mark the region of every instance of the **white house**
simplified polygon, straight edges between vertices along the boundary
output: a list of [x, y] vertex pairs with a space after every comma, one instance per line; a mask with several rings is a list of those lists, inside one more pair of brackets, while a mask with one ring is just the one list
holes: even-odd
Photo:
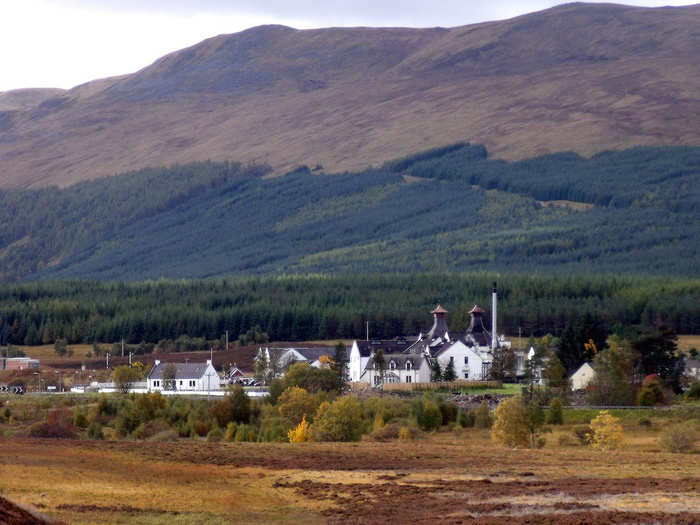
[[686, 359], [685, 361], [684, 376], [691, 381], [700, 381], [700, 360], [696, 359]]
[[[483, 320], [484, 310], [475, 305], [470, 312], [471, 320], [468, 330], [463, 335], [449, 332], [445, 318], [446, 310], [439, 305], [433, 311], [433, 325], [426, 334], [421, 333], [417, 337], [380, 341], [355, 341], [351, 349], [349, 361], [349, 375], [351, 381], [368, 383], [376, 386], [383, 382], [429, 382], [431, 378], [431, 364], [438, 363], [443, 371], [452, 365], [457, 379], [483, 380], [488, 379], [493, 356], [493, 346], [510, 347], [510, 343], [502, 338], [492, 339], [492, 335], [486, 330]], [[376, 358], [380, 350], [383, 357], [383, 365]]]
[[[158, 360], [156, 360], [152, 369], [148, 375], [147, 380], [147, 391], [152, 392], [167, 390], [172, 390], [182, 392], [209, 392], [218, 391], [221, 389], [219, 376], [212, 364], [211, 360], [207, 360], [206, 363], [162, 363]], [[167, 367], [174, 367], [175, 376], [173, 380], [164, 379], [163, 374]]]
[[334, 347], [296, 347], [278, 348], [260, 347], [256, 359], [263, 355], [269, 364], [274, 359], [279, 370], [285, 370], [290, 366], [296, 362], [305, 362], [316, 368], [321, 367], [321, 356], [327, 356], [333, 360], [335, 353]]
[[595, 371], [591, 362], [586, 362], [581, 365], [570, 377], [571, 386], [572, 390], [584, 390], [595, 376]]

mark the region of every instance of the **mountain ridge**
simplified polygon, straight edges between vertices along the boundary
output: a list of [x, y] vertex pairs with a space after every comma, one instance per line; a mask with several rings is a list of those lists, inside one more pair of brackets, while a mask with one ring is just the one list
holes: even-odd
[[603, 4], [568, 4], [507, 20], [450, 28], [335, 28], [299, 30], [282, 26], [261, 26], [230, 35], [220, 35], [167, 55], [135, 73], [87, 83], [28, 108], [0, 111], [0, 187], [66, 186], [76, 182], [152, 166], [195, 161], [232, 159], [269, 163], [278, 175], [301, 164], [321, 165], [333, 171], [362, 169], [424, 149], [462, 140], [484, 143], [495, 157], [513, 160], [564, 150], [590, 155], [605, 149], [621, 149], [638, 145], [700, 145], [700, 133], [695, 120], [700, 106], [700, 5], [677, 8], [642, 8]]

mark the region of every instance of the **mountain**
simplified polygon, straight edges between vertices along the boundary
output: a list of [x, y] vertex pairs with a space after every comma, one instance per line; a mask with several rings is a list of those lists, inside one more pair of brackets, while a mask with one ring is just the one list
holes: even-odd
[[700, 97], [700, 6], [652, 9], [603, 4], [570, 4], [513, 19], [453, 28], [407, 29], [344, 28], [301, 30], [278, 26], [262, 26], [231, 35], [221, 35], [164, 57], [137, 73], [95, 81], [35, 102], [31, 105], [0, 106], [0, 187], [64, 186], [80, 181], [148, 167], [207, 160], [235, 160], [269, 164], [278, 175], [301, 164], [320, 165], [329, 171], [358, 170], [425, 149], [463, 140], [483, 143], [496, 158], [515, 160], [568, 149], [584, 155], [641, 145], [700, 145]]
[[321, 175], [304, 168], [279, 177], [268, 178], [269, 168], [258, 165], [206, 162], [152, 169], [80, 183], [63, 189], [0, 190], [0, 281], [79, 278], [122, 280], [213, 277], [232, 275], [332, 274], [482, 271], [552, 275], [626, 273], [700, 278], [700, 147], [643, 147], [615, 152], [603, 152], [587, 159], [570, 152], [512, 162], [490, 159], [484, 146], [459, 143], [422, 152], [364, 171]]

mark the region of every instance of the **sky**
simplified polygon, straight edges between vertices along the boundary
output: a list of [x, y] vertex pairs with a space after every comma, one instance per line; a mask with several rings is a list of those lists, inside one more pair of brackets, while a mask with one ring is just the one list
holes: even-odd
[[[301, 29], [336, 26], [363, 26], [448, 27], [508, 18], [554, 6], [563, 2], [544, 0], [352, 0], [16, 0], [0, 0], [0, 92], [19, 88], [42, 87], [70, 88], [91, 80], [134, 72], [150, 64], [161, 56], [219, 34], [232, 33], [260, 24], [282, 24]], [[689, 1], [657, 0], [635, 0], [634, 6], [688, 5]]]

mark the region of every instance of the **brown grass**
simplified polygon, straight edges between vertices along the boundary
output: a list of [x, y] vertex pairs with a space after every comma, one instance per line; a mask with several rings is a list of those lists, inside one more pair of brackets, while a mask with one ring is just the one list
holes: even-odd
[[694, 348], [700, 351], [700, 335], [678, 335], [678, 347], [680, 350], [687, 351]]
[[[622, 519], [627, 522], [692, 523], [700, 504], [700, 456], [662, 453], [651, 439], [629, 439], [623, 450], [610, 455], [579, 446], [558, 446], [556, 436], [572, 429], [557, 427], [542, 450], [512, 450], [492, 443], [487, 430], [473, 429], [429, 435], [426, 439], [410, 442], [312, 443], [308, 444], [206, 443], [194, 440], [159, 444], [156, 448], [134, 442], [115, 442], [0, 439], [3, 488], [8, 497], [70, 523], [183, 523], [358, 522], [362, 523], [401, 522], [402, 518], [389, 510], [399, 508], [415, 522], [453, 522], [460, 517], [470, 523], [500, 515], [521, 516], [553, 515], [558, 523], [572, 512], [579, 522], [604, 523]], [[645, 519], [639, 512], [654, 513]]]

